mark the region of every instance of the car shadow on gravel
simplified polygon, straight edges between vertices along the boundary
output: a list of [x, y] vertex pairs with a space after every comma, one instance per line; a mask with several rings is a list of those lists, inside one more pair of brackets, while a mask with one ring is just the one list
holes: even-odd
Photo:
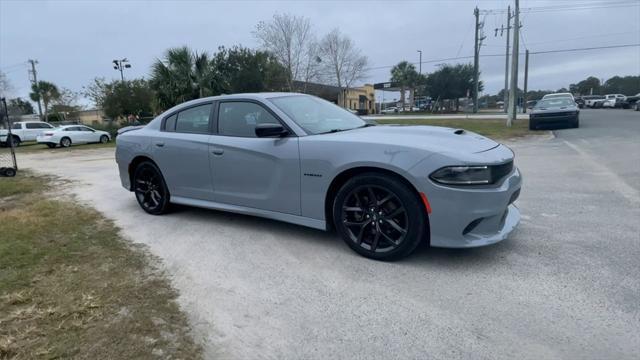
[[[351, 251], [335, 231], [324, 231], [265, 218], [214, 210], [174, 205], [172, 214], [186, 216], [204, 221], [218, 222], [228, 224], [232, 224], [253, 233], [267, 233], [272, 236], [286, 242], [290, 241], [303, 242], [309, 245], [332, 248], [328, 251], [339, 252], [343, 255], [350, 253], [354, 256], [360, 257]], [[491, 267], [502, 261], [510, 254], [514, 252], [517, 245], [517, 239], [508, 239], [499, 243], [479, 248], [453, 249], [429, 247], [425, 241], [409, 256], [389, 263], [400, 265], [458, 268], [463, 269]], [[517, 230], [512, 236], [517, 238]], [[381, 260], [379, 263], [384, 264]]]

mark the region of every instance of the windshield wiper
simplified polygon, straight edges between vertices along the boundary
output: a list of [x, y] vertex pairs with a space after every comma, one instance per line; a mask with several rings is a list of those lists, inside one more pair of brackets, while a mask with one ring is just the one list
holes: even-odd
[[351, 130], [349, 129], [332, 129], [324, 132], [316, 133], [319, 134], [324, 134], [340, 132], [340, 131]]
[[376, 126], [376, 124], [366, 123], [364, 125], [352, 128], [340, 129], [332, 129], [324, 132], [316, 133], [319, 134], [323, 134], [334, 133], [356, 129], [368, 127], [372, 126]]

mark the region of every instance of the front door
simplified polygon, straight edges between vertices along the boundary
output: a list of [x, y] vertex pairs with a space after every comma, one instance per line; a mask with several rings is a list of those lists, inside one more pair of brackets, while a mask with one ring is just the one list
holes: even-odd
[[209, 127], [212, 104], [209, 103], [188, 108], [172, 114], [163, 120], [162, 129], [159, 136], [153, 139], [152, 145], [154, 158], [164, 177], [172, 197], [182, 197], [201, 200], [212, 200], [213, 189], [212, 189], [209, 165], [209, 145], [210, 131]]
[[217, 117], [218, 133], [211, 136], [209, 145], [214, 193], [214, 201], [222, 203], [296, 215], [300, 215], [300, 171], [298, 141], [296, 136], [273, 138], [258, 138], [255, 134], [255, 125], [263, 123], [282, 123], [276, 116], [261, 104], [249, 101], [224, 101], [219, 103]]

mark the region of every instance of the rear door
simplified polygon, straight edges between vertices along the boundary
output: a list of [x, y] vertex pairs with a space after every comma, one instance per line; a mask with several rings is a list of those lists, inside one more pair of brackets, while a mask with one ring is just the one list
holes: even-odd
[[182, 197], [186, 198], [212, 201], [213, 193], [209, 163], [210, 120], [213, 107], [212, 103], [202, 103], [188, 108], [184, 108], [165, 117], [161, 126], [161, 133], [152, 141], [154, 159], [162, 172], [172, 197]]
[[23, 124], [24, 128], [23, 134], [24, 134], [22, 141], [35, 141], [37, 136], [40, 136], [45, 130], [53, 128], [49, 124], [37, 122], [27, 123]]
[[67, 137], [71, 139], [72, 144], [74, 144], [83, 143], [81, 131], [79, 126], [72, 126], [64, 128], [64, 135], [60, 138], [65, 137]]
[[217, 133], [211, 136], [209, 145], [214, 193], [214, 201], [222, 203], [296, 215], [300, 215], [300, 170], [298, 140], [293, 134], [287, 137], [271, 138], [267, 137], [259, 138], [255, 135], [256, 124], [267, 123], [279, 123], [286, 126], [275, 114], [262, 104], [253, 100], [219, 101], [215, 115]]

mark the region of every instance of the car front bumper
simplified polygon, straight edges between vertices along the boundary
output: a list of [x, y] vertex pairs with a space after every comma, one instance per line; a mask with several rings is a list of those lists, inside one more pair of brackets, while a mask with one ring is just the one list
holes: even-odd
[[576, 122], [579, 115], [571, 113], [566, 114], [550, 115], [536, 115], [538, 116], [531, 115], [530, 120], [541, 126], [559, 126], [570, 125]]
[[506, 177], [498, 187], [470, 188], [435, 185], [428, 197], [432, 211], [429, 217], [431, 233], [430, 244], [435, 247], [456, 248], [465, 248], [478, 247], [493, 244], [506, 239], [516, 227], [520, 220], [520, 213], [518, 209], [513, 203], [519, 196], [523, 177], [515, 166], [513, 171]]

